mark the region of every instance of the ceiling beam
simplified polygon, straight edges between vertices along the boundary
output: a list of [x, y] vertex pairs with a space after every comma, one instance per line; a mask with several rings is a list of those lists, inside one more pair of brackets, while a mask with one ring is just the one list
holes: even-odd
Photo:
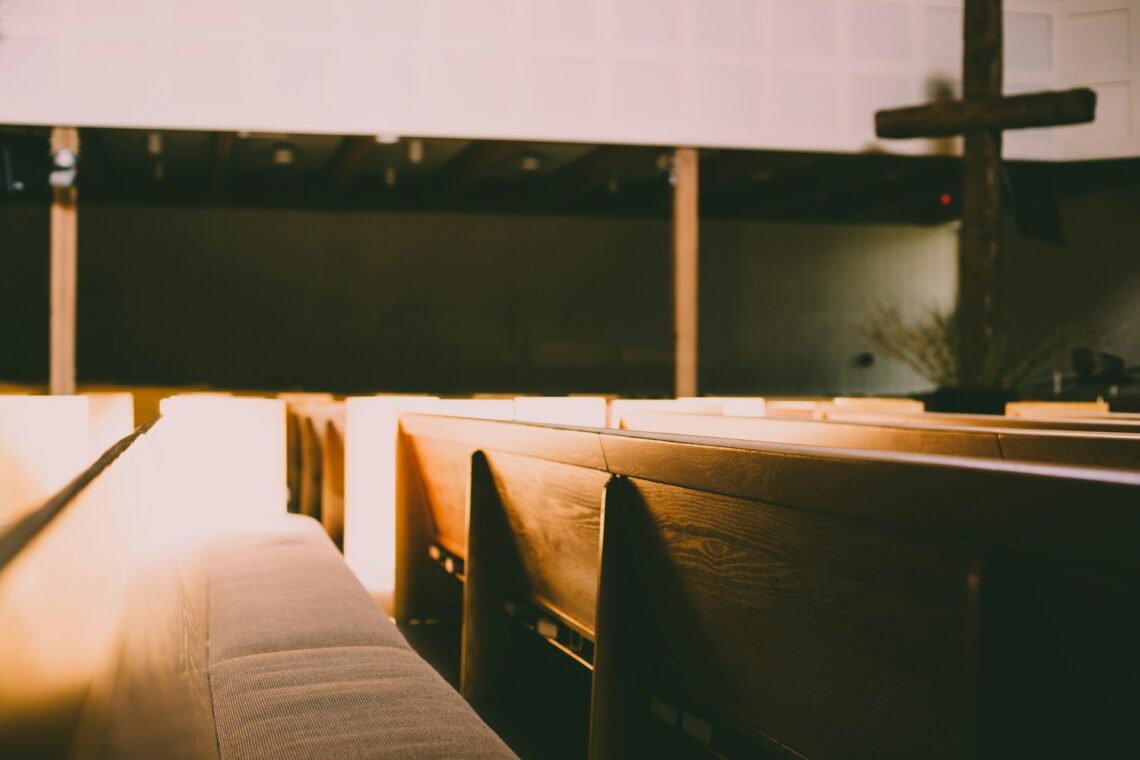
[[722, 150], [702, 157], [700, 192], [704, 195], [711, 194], [724, 189], [733, 189], [764, 182], [808, 169], [826, 159], [821, 154], [760, 151]]
[[[885, 177], [889, 180], [902, 174], [905, 158], [893, 156], [874, 156], [859, 154], [836, 154], [832, 155], [816, 155], [813, 161], [803, 165], [799, 171], [788, 176], [796, 178], [799, 192], [788, 194], [776, 201], [764, 212], [767, 217], [796, 219], [817, 217], [820, 209], [833, 205], [836, 197], [847, 198], [876, 181]], [[836, 206], [836, 214], [842, 213], [843, 208]]]
[[213, 196], [221, 196], [224, 191], [231, 164], [232, 156], [236, 140], [236, 134], [232, 132], [214, 132], [211, 137], [210, 156], [210, 189]]
[[522, 144], [512, 141], [472, 141], [469, 145], [459, 152], [443, 167], [436, 173], [435, 183], [436, 198], [445, 205], [460, 201], [493, 169], [508, 158], [520, 152]]
[[[942, 195], [950, 195], [943, 216], [950, 218], [957, 214], [955, 203], [961, 187], [961, 163], [955, 158], [916, 158], [910, 160], [901, 171], [885, 176], [869, 177], [865, 184], [848, 188], [836, 194], [823, 205], [820, 211], [837, 221], [878, 221], [895, 209], [910, 207], [915, 208], [936, 208]], [[913, 217], [920, 222], [919, 216], [916, 212]]]
[[89, 185], [105, 182], [111, 178], [112, 168], [102, 137], [97, 128], [80, 128], [80, 137], [84, 149], [80, 156], [82, 181]]
[[548, 176], [543, 191], [543, 195], [548, 206], [555, 209], [567, 208], [613, 179], [622, 180], [628, 175], [653, 165], [656, 158], [665, 149], [643, 146], [606, 145], [597, 147]]
[[324, 186], [326, 199], [333, 204], [340, 203], [347, 188], [353, 178], [357, 175], [376, 148], [375, 137], [355, 135], [343, 138], [334, 151], [324, 171]]

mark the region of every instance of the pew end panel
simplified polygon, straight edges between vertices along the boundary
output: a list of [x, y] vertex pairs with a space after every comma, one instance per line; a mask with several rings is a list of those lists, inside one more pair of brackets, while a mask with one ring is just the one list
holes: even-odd
[[331, 417], [327, 422], [322, 458], [321, 503], [321, 521], [327, 532], [339, 549], [343, 551], [345, 518], [344, 512], [345, 475], [344, 416]]
[[975, 696], [977, 596], [981, 549], [961, 540], [923, 535], [638, 479], [622, 479], [618, 499], [607, 500], [602, 587], [599, 593], [599, 646], [595, 677], [598, 706], [592, 757], [625, 757], [648, 751], [670, 757], [968, 757], [972, 754]]
[[[428, 466], [417, 457], [424, 451], [421, 440], [416, 440], [401, 429], [398, 433], [396, 452], [397, 461], [395, 487], [395, 560], [395, 587], [393, 597], [393, 616], [398, 622], [407, 623], [434, 620], [459, 620], [461, 615], [462, 591], [459, 581], [464, 572], [465, 544], [465, 526], [460, 554], [444, 556], [430, 493], [424, 479], [423, 468]], [[446, 470], [436, 470], [436, 477], [445, 473], [460, 485], [444, 490], [454, 498], [466, 500], [470, 452], [460, 470], [454, 461], [436, 460], [429, 466], [446, 465]], [[455, 512], [455, 505], [443, 505], [442, 511]], [[462, 504], [458, 508], [461, 515], [465, 508]]]
[[442, 596], [448, 599], [447, 612], [451, 614], [450, 598], [456, 593], [454, 580], [448, 592], [447, 575], [464, 580], [468, 537], [467, 515], [471, 456], [479, 449], [521, 454], [543, 461], [556, 461], [587, 468], [605, 470], [605, 461], [596, 432], [564, 428], [498, 421], [406, 413], [400, 417], [397, 448], [396, 531], [397, 535], [395, 611], [397, 620], [440, 617], [438, 606], [433, 600]]
[[465, 589], [463, 693], [474, 701], [498, 695], [488, 683], [503, 684], [502, 673], [519, 666], [503, 646], [520, 624], [587, 669], [592, 668], [602, 499], [609, 476], [608, 472], [496, 452], [480, 451], [473, 456], [469, 524], [468, 569]]

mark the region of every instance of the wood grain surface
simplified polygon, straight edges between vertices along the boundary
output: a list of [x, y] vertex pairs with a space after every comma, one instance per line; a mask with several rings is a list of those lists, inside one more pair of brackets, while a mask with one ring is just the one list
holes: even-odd
[[602, 495], [609, 474], [603, 470], [595, 470], [495, 452], [485, 452], [499, 500], [498, 505], [505, 514], [522, 570], [518, 591], [554, 613], [585, 636], [593, 638], [599, 560]]

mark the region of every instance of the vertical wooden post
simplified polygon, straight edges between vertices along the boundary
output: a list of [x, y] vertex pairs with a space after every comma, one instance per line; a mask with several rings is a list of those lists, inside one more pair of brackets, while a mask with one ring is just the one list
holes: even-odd
[[[75, 394], [76, 388], [77, 237], [77, 188], [73, 186], [54, 188], [50, 219], [50, 338], [49, 393], [59, 395]], [[78, 130], [73, 127], [57, 127], [52, 130], [50, 145], [52, 153], [67, 149], [78, 157], [79, 147]]]
[[677, 397], [698, 395], [698, 243], [699, 200], [698, 155], [695, 148], [677, 148], [674, 157], [673, 260], [675, 380], [675, 393]]
[[[1001, 193], [1001, 130], [973, 130], [965, 134], [963, 163], [964, 185], [962, 230], [959, 248], [959, 297], [958, 316], [963, 348], [960, 380], [967, 384], [980, 382], [979, 373], [993, 335], [998, 315], [999, 256], [1001, 237], [1002, 198]], [[965, 4], [963, 34], [968, 43], [965, 47], [963, 93], [965, 100], [1001, 97], [1003, 87], [1003, 24], [1001, 0], [967, 0]]]

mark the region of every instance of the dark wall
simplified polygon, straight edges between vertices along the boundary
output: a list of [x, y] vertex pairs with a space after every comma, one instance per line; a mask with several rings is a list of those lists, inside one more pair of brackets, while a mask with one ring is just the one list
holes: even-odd
[[[669, 228], [665, 221], [609, 218], [348, 213], [86, 205], [80, 210], [79, 380], [127, 384], [198, 384], [240, 388], [442, 392], [612, 392], [630, 395], [668, 395], [672, 381]], [[872, 368], [856, 368], [853, 357], [872, 348], [859, 331], [876, 302], [916, 309], [953, 299], [954, 235], [948, 228], [800, 225], [716, 221], [701, 225], [701, 390], [706, 393], [909, 392], [924, 382], [898, 363], [881, 356]], [[5, 324], [13, 329], [12, 349], [0, 358], [0, 380], [46, 378], [47, 218], [45, 209], [0, 205], [5, 263]]]
[[[87, 206], [80, 213], [79, 373], [81, 381], [166, 384], [203, 383], [221, 387], [316, 388], [343, 391], [484, 391], [665, 393], [671, 380], [668, 227], [664, 222], [518, 217], [379, 214]], [[19, 271], [3, 288], [17, 296], [5, 311], [5, 323], [21, 322], [17, 347], [0, 364], [0, 377], [44, 376], [46, 330], [25, 324], [46, 318], [46, 215], [5, 206], [5, 260], [11, 243]]]
[[49, 213], [47, 204], [33, 205], [7, 204], [0, 206], [0, 380], [23, 382], [45, 382], [47, 377], [49, 326], [49, 264], [48, 241]]
[[[1140, 177], [1133, 183], [1097, 193], [1063, 200], [1058, 206], [1060, 229], [1064, 238], [1061, 242], [1041, 242], [1019, 234], [1011, 221], [1006, 227], [1006, 245], [1001, 293], [1024, 319], [1080, 325], [1086, 343], [1121, 356], [1131, 365], [1140, 365]], [[1068, 371], [1068, 356], [1057, 357], [1057, 370]]]

